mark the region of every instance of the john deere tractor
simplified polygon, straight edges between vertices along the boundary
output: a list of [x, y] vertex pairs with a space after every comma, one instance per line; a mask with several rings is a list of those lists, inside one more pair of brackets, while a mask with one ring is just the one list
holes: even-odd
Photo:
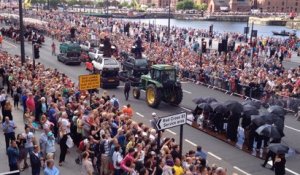
[[161, 101], [163, 101], [172, 105], [178, 105], [182, 102], [183, 94], [180, 82], [177, 79], [176, 74], [176, 70], [174, 66], [163, 64], [159, 64], [151, 66], [150, 73], [146, 75], [142, 75], [141, 77], [140, 84], [138, 87], [134, 87], [133, 90], [133, 97], [137, 99], [139, 99], [140, 95], [140, 89], [145, 90], [146, 94], [146, 100], [147, 104], [151, 107], [156, 108], [158, 107]]

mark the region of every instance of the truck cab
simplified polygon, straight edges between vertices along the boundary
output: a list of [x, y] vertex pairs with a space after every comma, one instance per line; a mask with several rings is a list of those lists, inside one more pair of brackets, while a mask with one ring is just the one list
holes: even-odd
[[80, 46], [82, 50], [87, 52], [94, 48], [98, 47], [97, 41], [86, 41], [82, 43], [81, 42]]
[[99, 73], [100, 75], [101, 80], [100, 81], [100, 87], [103, 88], [113, 87], [114, 88], [120, 85], [118, 74], [120, 69], [120, 67], [118, 61], [112, 57], [105, 57], [101, 56], [93, 60], [89, 66], [92, 66], [93, 68], [93, 72], [95, 73]]

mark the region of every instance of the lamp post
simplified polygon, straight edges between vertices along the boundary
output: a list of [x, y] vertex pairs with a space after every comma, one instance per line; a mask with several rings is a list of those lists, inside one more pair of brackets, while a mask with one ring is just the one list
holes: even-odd
[[106, 1], [106, 15], [107, 21], [107, 25], [108, 27], [109, 19], [108, 13], [108, 9], [109, 3], [108, 5], [109, 1], [107, 0]]
[[24, 32], [23, 17], [23, 13], [22, 0], [19, 0], [19, 15], [20, 31], [20, 36], [21, 52], [21, 60], [22, 66], [25, 62], [25, 55], [24, 40]]
[[171, 11], [171, 0], [169, 0], [169, 5], [168, 18], [168, 39], [170, 39], [170, 25]]

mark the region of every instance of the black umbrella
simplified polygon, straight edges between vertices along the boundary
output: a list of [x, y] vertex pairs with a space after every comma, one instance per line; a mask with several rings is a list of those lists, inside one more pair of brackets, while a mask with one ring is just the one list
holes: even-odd
[[225, 113], [227, 112], [226, 108], [222, 103], [218, 102], [212, 102], [210, 105], [213, 111], [220, 114]]
[[203, 109], [203, 111], [207, 112], [211, 112], [212, 110], [211, 106], [207, 103], [200, 103], [202, 104], [198, 104], [197, 107], [201, 109]]
[[236, 101], [232, 100], [227, 100], [229, 101], [224, 102], [224, 106], [228, 108], [227, 109], [236, 114], [242, 113], [243, 112], [243, 108], [242, 104]]
[[289, 147], [281, 144], [279, 143], [272, 143], [274, 144], [270, 144], [268, 148], [273, 152], [277, 154], [283, 154], [288, 153], [289, 149]]
[[265, 125], [263, 125], [256, 129], [256, 132], [260, 135], [261, 135], [275, 139], [279, 139], [283, 136], [282, 135], [278, 129], [275, 125], [263, 124]]
[[242, 105], [250, 105], [256, 107], [258, 109], [260, 109], [261, 105], [261, 103], [262, 102], [258, 101], [247, 100], [243, 102]]
[[203, 98], [199, 97], [200, 98], [194, 98], [192, 101], [196, 104], [198, 104], [206, 102]]
[[215, 98], [211, 97], [208, 97], [204, 99], [207, 103], [218, 102]]
[[275, 114], [281, 117], [284, 117], [286, 113], [283, 107], [276, 105], [272, 106], [271, 106], [266, 110], [269, 112], [273, 114]]
[[262, 117], [263, 116], [252, 116], [251, 118], [251, 122], [252, 122], [257, 126], [261, 126], [267, 123], [266, 122]]
[[250, 105], [244, 105], [243, 108], [243, 113], [248, 116], [254, 115], [258, 115], [259, 113], [258, 109], [254, 106]]
[[280, 118], [280, 117], [274, 114], [270, 113], [265, 113], [261, 115], [261, 118], [268, 124], [273, 124], [274, 122], [275, 121]]
[[278, 119], [274, 121], [274, 125], [281, 131], [285, 130], [284, 129], [284, 120], [280, 118], [278, 118]]

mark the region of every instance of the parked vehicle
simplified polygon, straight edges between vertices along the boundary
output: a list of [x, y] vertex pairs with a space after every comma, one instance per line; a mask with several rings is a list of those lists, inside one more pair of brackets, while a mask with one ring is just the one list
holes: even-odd
[[69, 52], [65, 53], [61, 53], [57, 55], [57, 60], [67, 65], [69, 64], [73, 64], [80, 65], [81, 63], [80, 54], [82, 53], [78, 52]]
[[75, 52], [80, 52], [81, 50], [80, 45], [78, 43], [66, 42], [65, 43], [61, 43], [59, 47], [60, 53]]
[[111, 87], [115, 88], [115, 87], [119, 86], [120, 82], [119, 81], [119, 77], [118, 75], [120, 68], [119, 64], [117, 60], [111, 57], [106, 57], [100, 56], [102, 57], [99, 57], [90, 62], [86, 62], [86, 69], [94, 73], [99, 73], [101, 78], [100, 85], [101, 88], [106, 88]]
[[81, 50], [86, 51], [90, 51], [91, 49], [99, 47], [99, 45], [97, 41], [96, 40], [93, 40], [89, 41], [85, 41], [84, 43], [80, 44]]

